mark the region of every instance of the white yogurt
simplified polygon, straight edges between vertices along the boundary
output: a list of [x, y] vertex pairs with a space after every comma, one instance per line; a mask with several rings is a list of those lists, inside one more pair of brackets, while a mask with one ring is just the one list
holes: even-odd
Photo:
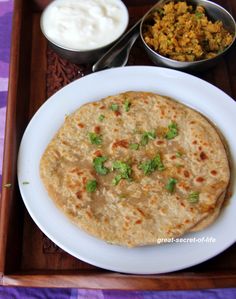
[[126, 29], [128, 22], [128, 12], [126, 7], [121, 0], [54, 0], [44, 11], [41, 21], [41, 26], [44, 33], [49, 40], [61, 47], [73, 50], [90, 50], [107, 45], [116, 40]]

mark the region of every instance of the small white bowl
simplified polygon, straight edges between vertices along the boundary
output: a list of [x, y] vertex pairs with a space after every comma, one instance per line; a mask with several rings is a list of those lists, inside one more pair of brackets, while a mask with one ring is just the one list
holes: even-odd
[[[40, 22], [41, 30], [48, 41], [50, 46], [61, 56], [74, 63], [91, 63], [99, 59], [108, 49], [125, 31], [128, 25], [129, 19], [129, 14], [127, 8], [121, 0], [107, 0], [103, 1], [97, 0], [53, 0], [44, 10], [41, 16]], [[80, 45], [74, 42], [73, 37], [76, 41], [76, 34], [81, 37], [81, 40], [84, 39]], [[104, 39], [96, 44], [98, 34]], [[111, 15], [113, 10], [120, 13]], [[85, 9], [85, 6], [90, 6], [91, 10]], [[68, 44], [68, 35], [70, 35], [70, 41]], [[99, 32], [96, 35], [96, 30], [102, 30]], [[86, 49], [86, 41], [89, 45]], [[92, 27], [92, 34], [89, 33]], [[108, 26], [111, 21], [111, 27]], [[92, 43], [93, 39], [95, 40], [93, 45]], [[53, 34], [49, 33], [53, 30]], [[63, 29], [65, 33], [61, 33]], [[116, 17], [120, 15], [119, 19]], [[117, 23], [117, 29], [115, 27]], [[88, 22], [89, 19], [91, 23]]]

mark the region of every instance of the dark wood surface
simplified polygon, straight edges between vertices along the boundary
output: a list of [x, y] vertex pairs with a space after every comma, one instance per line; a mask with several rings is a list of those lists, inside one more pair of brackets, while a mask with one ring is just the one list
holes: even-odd
[[[59, 248], [42, 233], [32, 220], [24, 206], [18, 189], [16, 173], [16, 163], [19, 144], [25, 128], [33, 115], [46, 99], [50, 95], [72, 80], [83, 76], [91, 72], [91, 65], [73, 65], [60, 58], [47, 47], [47, 43], [40, 31], [39, 23], [41, 9], [50, 1], [44, 0], [38, 0], [34, 3], [24, 0], [17, 0], [15, 4], [14, 12], [8, 101], [3, 174], [3, 184], [11, 183], [11, 188], [3, 188], [2, 193], [0, 217], [0, 262], [1, 284], [6, 285], [56, 287], [72, 287], [114, 289], [158, 290], [181, 289], [192, 289], [222, 287], [236, 287], [236, 245], [232, 246], [220, 255], [200, 265], [170, 274], [145, 276], [115, 273], [94, 267], [71, 256]], [[217, 86], [235, 99], [236, 95], [236, 51], [235, 46], [213, 69], [195, 75]], [[128, 0], [124, 1], [129, 9], [131, 25], [148, 10], [155, 1], [147, 0]], [[138, 41], [132, 50], [128, 65], [152, 65]], [[232, 0], [224, 1], [216, 1], [236, 16], [236, 1]]]

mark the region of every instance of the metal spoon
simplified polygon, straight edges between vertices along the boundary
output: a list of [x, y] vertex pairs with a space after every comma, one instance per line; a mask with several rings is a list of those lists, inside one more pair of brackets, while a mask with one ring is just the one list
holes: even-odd
[[168, 0], [160, 0], [152, 7], [151, 7], [145, 15], [129, 30], [103, 55], [92, 67], [92, 71], [95, 72], [103, 69], [115, 67], [125, 66], [128, 60], [130, 51], [134, 43], [139, 35], [140, 28], [140, 24], [143, 19], [144, 18], [156, 7], [160, 6], [164, 3], [170, 1]]
[[129, 56], [130, 51], [132, 47], [139, 35], [139, 26], [141, 22], [141, 18], [137, 23], [118, 40], [98, 61], [93, 65], [92, 70], [94, 72], [104, 69], [108, 68], [124, 66], [127, 63]]

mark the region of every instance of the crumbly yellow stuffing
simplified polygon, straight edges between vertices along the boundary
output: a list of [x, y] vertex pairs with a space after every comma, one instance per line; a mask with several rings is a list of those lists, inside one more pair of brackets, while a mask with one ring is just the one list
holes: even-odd
[[193, 61], [212, 58], [221, 52], [232, 43], [233, 39], [232, 35], [225, 29], [221, 21], [211, 21], [207, 16], [204, 7], [200, 6], [193, 7], [185, 2], [174, 3], [173, 1], [164, 5], [162, 9], [158, 9], [153, 13], [152, 18], [153, 24], [148, 24], [146, 25], [143, 33], [145, 41], [150, 47], [163, 56], [180, 61]]

